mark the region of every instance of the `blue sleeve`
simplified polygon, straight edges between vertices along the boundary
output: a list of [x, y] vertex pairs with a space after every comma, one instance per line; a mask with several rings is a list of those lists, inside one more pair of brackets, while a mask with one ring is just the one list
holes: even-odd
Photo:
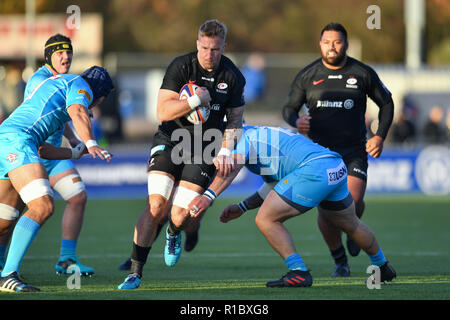
[[88, 108], [92, 104], [93, 94], [89, 86], [85, 80], [81, 77], [77, 77], [68, 84], [68, 88], [66, 96], [66, 108], [74, 104], [80, 104]]
[[246, 136], [245, 131], [243, 135], [242, 135], [235, 148], [232, 152], [232, 154], [240, 154], [244, 155], [246, 159], [248, 159], [251, 145], [247, 135]]

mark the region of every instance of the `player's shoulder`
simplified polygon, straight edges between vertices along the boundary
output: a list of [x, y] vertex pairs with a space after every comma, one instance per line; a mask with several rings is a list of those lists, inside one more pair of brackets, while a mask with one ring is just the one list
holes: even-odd
[[176, 56], [171, 62], [170, 65], [174, 65], [185, 66], [195, 64], [197, 59], [196, 52], [190, 52], [188, 53]]
[[221, 64], [222, 68], [224, 68], [226, 72], [230, 74], [238, 80], [240, 81], [244, 81], [245, 83], [245, 78], [240, 70], [234, 63], [231, 59], [224, 55], [222, 55], [221, 60]]
[[31, 78], [27, 81], [26, 88], [27, 89], [34, 89], [35, 86], [50, 77], [53, 76], [52, 72], [45, 65], [41, 67], [30, 77]]
[[323, 66], [322, 63], [321, 58], [318, 58], [312, 62], [301, 69], [298, 73], [296, 78], [299, 79], [307, 78], [312, 76], [319, 70], [324, 67]]
[[89, 102], [91, 103], [93, 99], [93, 93], [88, 83], [81, 76], [74, 74], [63, 74], [63, 80], [66, 81], [67, 85], [71, 90], [69, 91], [74, 95], [82, 95], [86, 96]]
[[349, 67], [352, 71], [358, 71], [364, 75], [372, 76], [372, 75], [376, 74], [375, 70], [370, 66], [356, 59], [351, 57], [347, 57], [347, 63]]

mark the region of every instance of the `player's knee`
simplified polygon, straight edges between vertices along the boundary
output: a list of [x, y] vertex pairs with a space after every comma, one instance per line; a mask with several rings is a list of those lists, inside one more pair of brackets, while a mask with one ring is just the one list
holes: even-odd
[[67, 203], [71, 205], [79, 207], [83, 207], [86, 205], [87, 201], [87, 192], [85, 191], [83, 191], [71, 197], [70, 199], [66, 200]]
[[29, 210], [32, 211], [33, 214], [37, 216], [37, 217], [40, 221], [44, 221], [46, 220], [53, 214], [54, 210], [54, 205], [51, 197], [47, 196], [43, 196], [43, 197], [33, 200], [32, 201], [28, 203]]
[[[0, 220], [4, 220], [5, 222], [5, 224], [10, 224], [7, 222], [11, 222], [17, 219], [18, 218], [20, 213], [19, 210], [11, 206], [1, 203], [0, 204]], [[0, 226], [1, 228], [1, 224]]]
[[192, 201], [195, 198], [200, 195], [199, 193], [195, 191], [182, 186], [178, 186], [175, 190], [175, 192], [173, 198], [173, 203], [174, 207], [172, 212], [174, 212], [174, 210], [181, 215], [189, 215], [189, 205]]
[[167, 202], [166, 198], [160, 195], [152, 195], [150, 198], [149, 208], [150, 210], [150, 214], [157, 219], [161, 219], [164, 215]]
[[53, 198], [53, 192], [51, 189], [48, 179], [37, 179], [33, 180], [23, 187], [19, 192], [20, 197], [22, 198], [23, 202], [29, 206], [31, 202], [35, 202], [35, 200], [40, 200], [45, 201], [44, 198]]
[[78, 204], [85, 204], [87, 200], [87, 195], [85, 189], [85, 185], [78, 174], [71, 174], [62, 178], [54, 185], [53, 189], [58, 192], [61, 196], [66, 202], [70, 202]]

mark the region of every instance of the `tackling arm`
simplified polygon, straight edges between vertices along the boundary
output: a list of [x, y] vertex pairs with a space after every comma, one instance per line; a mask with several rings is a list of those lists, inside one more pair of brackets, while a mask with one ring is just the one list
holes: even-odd
[[245, 156], [236, 153], [233, 157], [234, 165], [232, 170], [228, 176], [224, 176], [216, 175], [209, 187], [204, 194], [193, 199], [189, 205], [188, 209], [190, 210], [192, 217], [195, 217], [203, 212], [212, 204], [213, 200], [223, 192], [229, 186], [240, 171], [244, 165], [246, 159], [241, 159]]
[[242, 133], [242, 126], [243, 120], [244, 106], [233, 108], [227, 108], [226, 111], [227, 125], [223, 135], [221, 149], [216, 157], [213, 161], [218, 171], [218, 175], [222, 176], [226, 176], [232, 173], [233, 167], [233, 161], [230, 161], [230, 155], [240, 137]]

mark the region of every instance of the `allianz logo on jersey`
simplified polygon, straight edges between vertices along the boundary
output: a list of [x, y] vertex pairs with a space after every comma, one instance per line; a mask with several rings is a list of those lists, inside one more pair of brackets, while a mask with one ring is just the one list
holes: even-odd
[[342, 108], [349, 109], [353, 108], [354, 104], [354, 102], [352, 99], [348, 99], [344, 101], [336, 101], [322, 100], [318, 100], [317, 103], [317, 107], [332, 108]]

